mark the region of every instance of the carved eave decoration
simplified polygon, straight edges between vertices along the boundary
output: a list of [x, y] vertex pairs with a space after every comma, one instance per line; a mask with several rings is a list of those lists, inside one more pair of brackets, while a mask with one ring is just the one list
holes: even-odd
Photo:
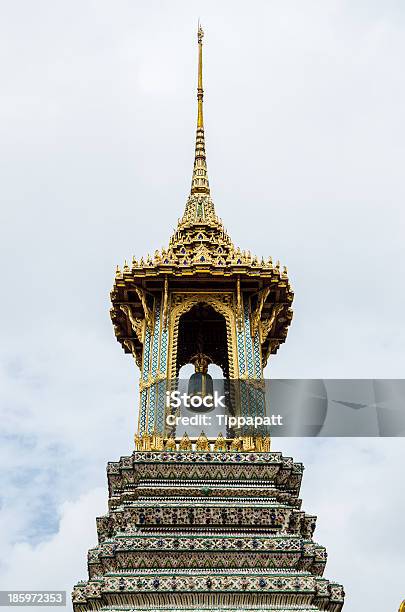
[[222, 258], [220, 264], [215, 260], [210, 249], [202, 242], [194, 252], [194, 247], [180, 257], [189, 257], [189, 264], [180, 263], [171, 251], [155, 252], [154, 258], [148, 257], [145, 262], [133, 260], [131, 268], [125, 263], [123, 270], [117, 269], [114, 286], [111, 292], [112, 309], [111, 314], [116, 336], [126, 352], [134, 355], [139, 366], [142, 350], [142, 346], [145, 329], [152, 326], [151, 296], [141, 287], [147, 279], [161, 279], [165, 303], [165, 319], [167, 315], [167, 286], [170, 278], [207, 276], [235, 278], [235, 292], [240, 285], [243, 292], [243, 280], [257, 279], [262, 286], [261, 290], [250, 297], [251, 313], [251, 332], [253, 337], [258, 330], [262, 349], [264, 366], [270, 355], [276, 353], [280, 345], [285, 341], [293, 313], [291, 307], [294, 295], [289, 282], [286, 268], [280, 270], [280, 264], [273, 265], [271, 258], [266, 262], [258, 260], [250, 254], [234, 248], [227, 254], [222, 251], [215, 256]]
[[147, 328], [152, 329], [153, 324], [152, 298], [138, 283], [118, 282], [115, 283], [110, 295], [112, 303], [110, 314], [116, 337], [121, 344], [126, 353], [132, 353], [138, 366], [141, 367], [142, 353], [142, 349]]
[[171, 275], [176, 277], [187, 276], [198, 273], [201, 268], [207, 273], [214, 275], [232, 276], [237, 275], [249, 277], [267, 279], [271, 282], [290, 291], [290, 287], [286, 270], [281, 271], [279, 263], [274, 266], [270, 257], [267, 262], [263, 259], [259, 260], [248, 253], [237, 250], [227, 253], [221, 248], [213, 250], [202, 244], [194, 248], [190, 248], [179, 254], [163, 251], [163, 255], [156, 250], [154, 259], [149, 257], [146, 263], [143, 259], [139, 261], [133, 260], [131, 268], [127, 265], [121, 270], [117, 269], [113, 291], [117, 291], [121, 287], [126, 287], [127, 283], [136, 283], [147, 278]]

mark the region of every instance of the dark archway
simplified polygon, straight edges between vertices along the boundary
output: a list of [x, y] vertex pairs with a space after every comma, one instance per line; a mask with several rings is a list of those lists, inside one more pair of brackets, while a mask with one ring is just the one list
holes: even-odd
[[225, 317], [219, 313], [211, 306], [203, 302], [199, 302], [180, 317], [179, 324], [177, 357], [176, 370], [177, 375], [181, 367], [191, 362], [193, 357], [199, 353], [203, 353], [209, 357], [211, 363], [219, 366], [222, 370], [224, 378], [229, 378], [229, 367], [226, 322]]

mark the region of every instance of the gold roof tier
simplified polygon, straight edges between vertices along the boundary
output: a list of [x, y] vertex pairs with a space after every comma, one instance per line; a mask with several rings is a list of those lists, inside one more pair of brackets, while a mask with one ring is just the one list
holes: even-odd
[[270, 354], [275, 354], [281, 344], [285, 341], [293, 313], [291, 307], [294, 295], [289, 282], [286, 267], [282, 271], [278, 262], [274, 266], [270, 259], [266, 262], [225, 244], [213, 249], [208, 233], [205, 229], [205, 238], [185, 243], [182, 239], [172, 249], [155, 254], [154, 258], [149, 257], [144, 261], [134, 261], [131, 266], [125, 264], [122, 270], [117, 269], [115, 281], [111, 294], [112, 307], [110, 311], [116, 337], [127, 353], [132, 352], [139, 366], [141, 358], [143, 340], [146, 327], [152, 328], [152, 302], [154, 296], [169, 291], [187, 291], [216, 290], [221, 291], [248, 292], [254, 305], [251, 317], [252, 334], [256, 327], [260, 329], [262, 349], [265, 364]]
[[126, 352], [132, 352], [140, 366], [143, 340], [146, 327], [152, 328], [152, 307], [153, 297], [163, 292], [167, 301], [169, 291], [231, 291], [238, 295], [242, 292], [249, 292], [252, 306], [251, 321], [252, 333], [260, 329], [262, 352], [265, 364], [269, 355], [276, 352], [281, 343], [285, 341], [292, 314], [293, 293], [288, 279], [286, 267], [281, 268], [280, 263], [273, 264], [271, 257], [265, 260], [235, 246], [216, 213], [210, 193], [206, 158], [203, 113], [202, 47], [203, 31], [199, 25], [198, 32], [198, 52], [197, 123], [195, 153], [191, 188], [183, 216], [179, 221], [167, 247], [155, 251], [154, 255], [133, 259], [130, 266], [126, 261], [122, 269], [117, 266], [115, 281], [111, 294], [112, 307], [111, 314], [116, 336]]

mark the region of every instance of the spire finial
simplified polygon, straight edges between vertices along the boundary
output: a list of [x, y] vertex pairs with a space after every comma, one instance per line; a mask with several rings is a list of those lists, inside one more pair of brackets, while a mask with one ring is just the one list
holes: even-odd
[[202, 46], [204, 33], [199, 21], [198, 23], [197, 37], [198, 43], [198, 76], [197, 99], [198, 104], [197, 127], [194, 166], [192, 181], [191, 194], [199, 193], [210, 194], [206, 161], [204, 128], [203, 113], [203, 89], [202, 66]]
[[197, 34], [198, 44], [198, 87], [197, 92], [198, 106], [198, 110], [197, 127], [202, 128], [204, 127], [203, 120], [203, 91], [202, 68], [202, 44], [204, 33], [201, 26], [200, 22], [198, 22], [198, 30]]

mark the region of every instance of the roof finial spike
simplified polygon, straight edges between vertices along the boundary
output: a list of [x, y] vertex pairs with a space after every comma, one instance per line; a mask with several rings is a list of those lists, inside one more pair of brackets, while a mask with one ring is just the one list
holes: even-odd
[[198, 86], [197, 93], [198, 105], [198, 109], [197, 128], [204, 128], [203, 117], [203, 91], [202, 68], [202, 44], [204, 33], [201, 26], [200, 21], [198, 24], [198, 31], [197, 35], [199, 51], [198, 60]]
[[197, 40], [198, 42], [198, 76], [197, 97], [198, 109], [194, 167], [192, 181], [191, 194], [201, 193], [209, 195], [210, 191], [207, 171], [205, 147], [204, 122], [203, 119], [203, 88], [202, 65], [202, 46], [204, 33], [201, 26], [200, 22], [198, 22]]

